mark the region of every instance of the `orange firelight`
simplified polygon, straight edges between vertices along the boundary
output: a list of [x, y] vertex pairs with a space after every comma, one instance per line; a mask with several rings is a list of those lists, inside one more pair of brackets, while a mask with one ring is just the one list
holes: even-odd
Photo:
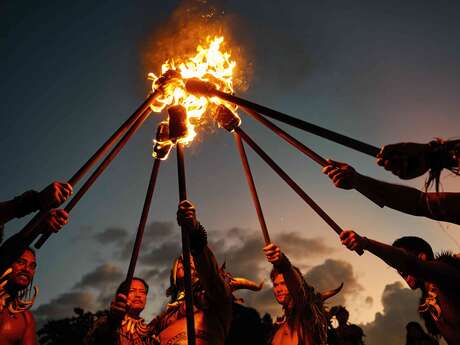
[[[222, 100], [217, 97], [211, 97], [197, 96], [186, 92], [185, 83], [187, 79], [194, 78], [209, 82], [215, 85], [218, 90], [229, 93], [233, 93], [233, 74], [236, 62], [231, 59], [231, 53], [221, 50], [224, 41], [224, 37], [220, 36], [214, 37], [207, 37], [205, 45], [198, 45], [195, 55], [186, 59], [178, 58], [173, 58], [165, 62], [161, 68], [161, 75], [157, 76], [150, 72], [148, 76], [153, 82], [151, 87], [154, 91], [160, 88], [162, 95], [150, 106], [154, 112], [160, 112], [167, 107], [174, 105], [181, 105], [186, 109], [187, 117], [186, 122], [188, 130], [187, 135], [176, 141], [183, 144], [190, 144], [196, 135], [196, 128], [202, 120], [203, 115], [207, 112], [214, 114], [220, 105], [224, 105], [234, 113], [238, 110], [236, 105]], [[159, 143], [156, 139], [154, 143]]]

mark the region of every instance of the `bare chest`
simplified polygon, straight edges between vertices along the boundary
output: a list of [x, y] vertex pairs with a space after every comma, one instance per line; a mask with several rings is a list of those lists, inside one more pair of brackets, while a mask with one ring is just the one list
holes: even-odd
[[22, 340], [27, 326], [23, 313], [11, 314], [5, 308], [0, 314], [0, 345], [11, 345], [16, 343]]
[[272, 345], [298, 345], [299, 340], [298, 339], [297, 333], [295, 331], [291, 331], [288, 326], [285, 322], [277, 331], [274, 336], [272, 341]]

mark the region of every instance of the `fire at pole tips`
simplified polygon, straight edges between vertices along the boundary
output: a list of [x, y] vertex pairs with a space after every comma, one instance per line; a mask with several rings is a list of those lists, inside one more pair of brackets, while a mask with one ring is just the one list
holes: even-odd
[[148, 78], [152, 80], [152, 90], [161, 92], [161, 94], [150, 107], [155, 112], [160, 112], [167, 109], [169, 117], [165, 123], [169, 123], [172, 114], [177, 114], [180, 105], [181, 112], [186, 116], [181, 120], [187, 128], [181, 133], [171, 133], [171, 126], [169, 126], [169, 134], [154, 139], [155, 148], [153, 154], [154, 158], [158, 158], [158, 151], [165, 150], [169, 152], [169, 148], [178, 143], [188, 145], [193, 141], [201, 124], [205, 121], [205, 115], [209, 114], [214, 120], [224, 107], [238, 119], [238, 126], [241, 121], [236, 113], [237, 106], [217, 97], [209, 97], [209, 94], [190, 92], [187, 85], [191, 82], [202, 83], [210, 89], [214, 89], [233, 94], [233, 74], [237, 63], [231, 59], [231, 52], [223, 51], [224, 37], [207, 37], [205, 43], [197, 46], [195, 55], [185, 58], [173, 57], [162, 65], [160, 76], [150, 73]]

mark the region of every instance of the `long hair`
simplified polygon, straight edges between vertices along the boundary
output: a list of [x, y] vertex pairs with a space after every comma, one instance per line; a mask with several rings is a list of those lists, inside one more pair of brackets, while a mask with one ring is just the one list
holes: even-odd
[[[288, 301], [288, 307], [283, 307], [286, 317], [286, 321], [290, 329], [296, 331], [298, 335], [300, 344], [308, 344], [307, 340], [308, 334], [312, 335], [314, 344], [326, 344], [327, 334], [327, 327], [328, 323], [325, 311], [321, 297], [315, 292], [314, 288], [307, 284], [300, 270], [293, 265], [292, 268], [302, 281], [302, 289], [304, 294], [303, 299], [305, 301], [304, 305], [294, 305], [289, 308], [290, 301]], [[277, 271], [274, 266], [269, 276], [273, 282], [276, 276], [283, 273]]]

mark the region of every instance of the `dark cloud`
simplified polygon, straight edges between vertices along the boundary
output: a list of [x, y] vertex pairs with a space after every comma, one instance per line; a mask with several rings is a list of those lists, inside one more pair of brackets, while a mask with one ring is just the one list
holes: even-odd
[[125, 242], [126, 238], [127, 238], [128, 234], [126, 230], [121, 228], [109, 228], [104, 231], [100, 233], [95, 234], [94, 237], [99, 244], [104, 244], [104, 245], [113, 243], [117, 245], [120, 245]]
[[113, 297], [115, 290], [124, 277], [123, 272], [120, 267], [113, 263], [108, 262], [97, 267], [92, 271], [87, 273], [81, 278], [79, 282], [74, 285], [70, 292], [63, 293], [48, 303], [40, 305], [34, 312], [40, 324], [43, 324], [46, 320], [57, 319], [71, 316], [75, 307], [81, 308], [85, 310], [94, 311], [104, 309], [108, 307], [110, 301]]
[[365, 325], [361, 325], [366, 335], [366, 343], [376, 345], [401, 344], [405, 344], [405, 326], [410, 321], [418, 321], [419, 317], [417, 311], [419, 297], [417, 293], [403, 286], [399, 281], [391, 284], [386, 285], [382, 296], [383, 312], [376, 313], [374, 321]]
[[112, 263], [104, 263], [91, 272], [85, 274], [77, 284], [75, 284], [74, 288], [77, 289], [94, 288], [98, 289], [106, 287], [109, 284], [118, 283], [122, 281], [123, 277], [123, 273], [120, 267]]
[[[100, 243], [114, 243], [113, 257], [120, 258], [120, 262], [105, 262], [84, 275], [73, 287], [71, 292], [62, 294], [49, 303], [41, 306], [37, 309], [41, 314], [41, 318], [56, 317], [70, 316], [73, 312], [73, 308], [78, 306], [91, 311], [107, 308], [119, 283], [123, 280], [126, 266], [131, 254], [134, 239], [123, 229], [112, 227], [97, 235], [96, 240]], [[264, 245], [261, 237], [258, 232], [250, 229], [233, 228], [227, 231], [210, 231], [208, 235], [210, 248], [214, 251], [220, 265], [226, 260], [226, 269], [235, 276], [241, 276], [260, 282], [268, 279], [271, 266], [265, 259], [262, 249]], [[154, 295], [162, 298], [149, 302], [159, 306], [163, 299], [165, 289], [168, 285], [171, 266], [174, 260], [181, 252], [180, 230], [173, 222], [155, 222], [148, 225], [146, 229], [141, 252], [137, 267], [136, 275], [147, 280]], [[301, 267], [306, 267], [305, 262], [314, 257], [328, 253], [332, 250], [321, 238], [306, 238], [295, 232], [291, 232], [280, 235], [276, 235], [272, 238], [290, 258], [293, 262]], [[278, 314], [280, 310], [274, 299], [271, 287], [268, 283], [266, 288], [258, 294], [250, 291], [238, 293], [251, 305], [257, 307], [262, 306], [261, 311]], [[327, 277], [324, 285], [328, 288], [336, 287], [338, 281], [353, 282], [352, 278], [346, 277], [347, 273], [352, 276], [345, 263], [325, 263], [331, 275], [339, 277], [330, 281], [334, 284], [327, 285]], [[357, 284], [348, 284], [356, 288]]]
[[316, 290], [321, 291], [335, 288], [343, 282], [344, 286], [341, 292], [337, 295], [329, 300], [328, 299], [328, 304], [345, 304], [346, 298], [348, 296], [352, 296], [363, 290], [363, 287], [359, 284], [355, 275], [354, 274], [352, 265], [350, 263], [340, 260], [327, 259], [323, 264], [313, 267], [305, 276], [306, 281], [311, 285], [315, 287]]
[[71, 291], [73, 292], [64, 293], [53, 299], [48, 303], [40, 306], [33, 311], [38, 323], [42, 323], [46, 320], [53, 320], [63, 318], [72, 315], [74, 307], [79, 307], [88, 310], [95, 310], [98, 306], [94, 293], [85, 291]]

